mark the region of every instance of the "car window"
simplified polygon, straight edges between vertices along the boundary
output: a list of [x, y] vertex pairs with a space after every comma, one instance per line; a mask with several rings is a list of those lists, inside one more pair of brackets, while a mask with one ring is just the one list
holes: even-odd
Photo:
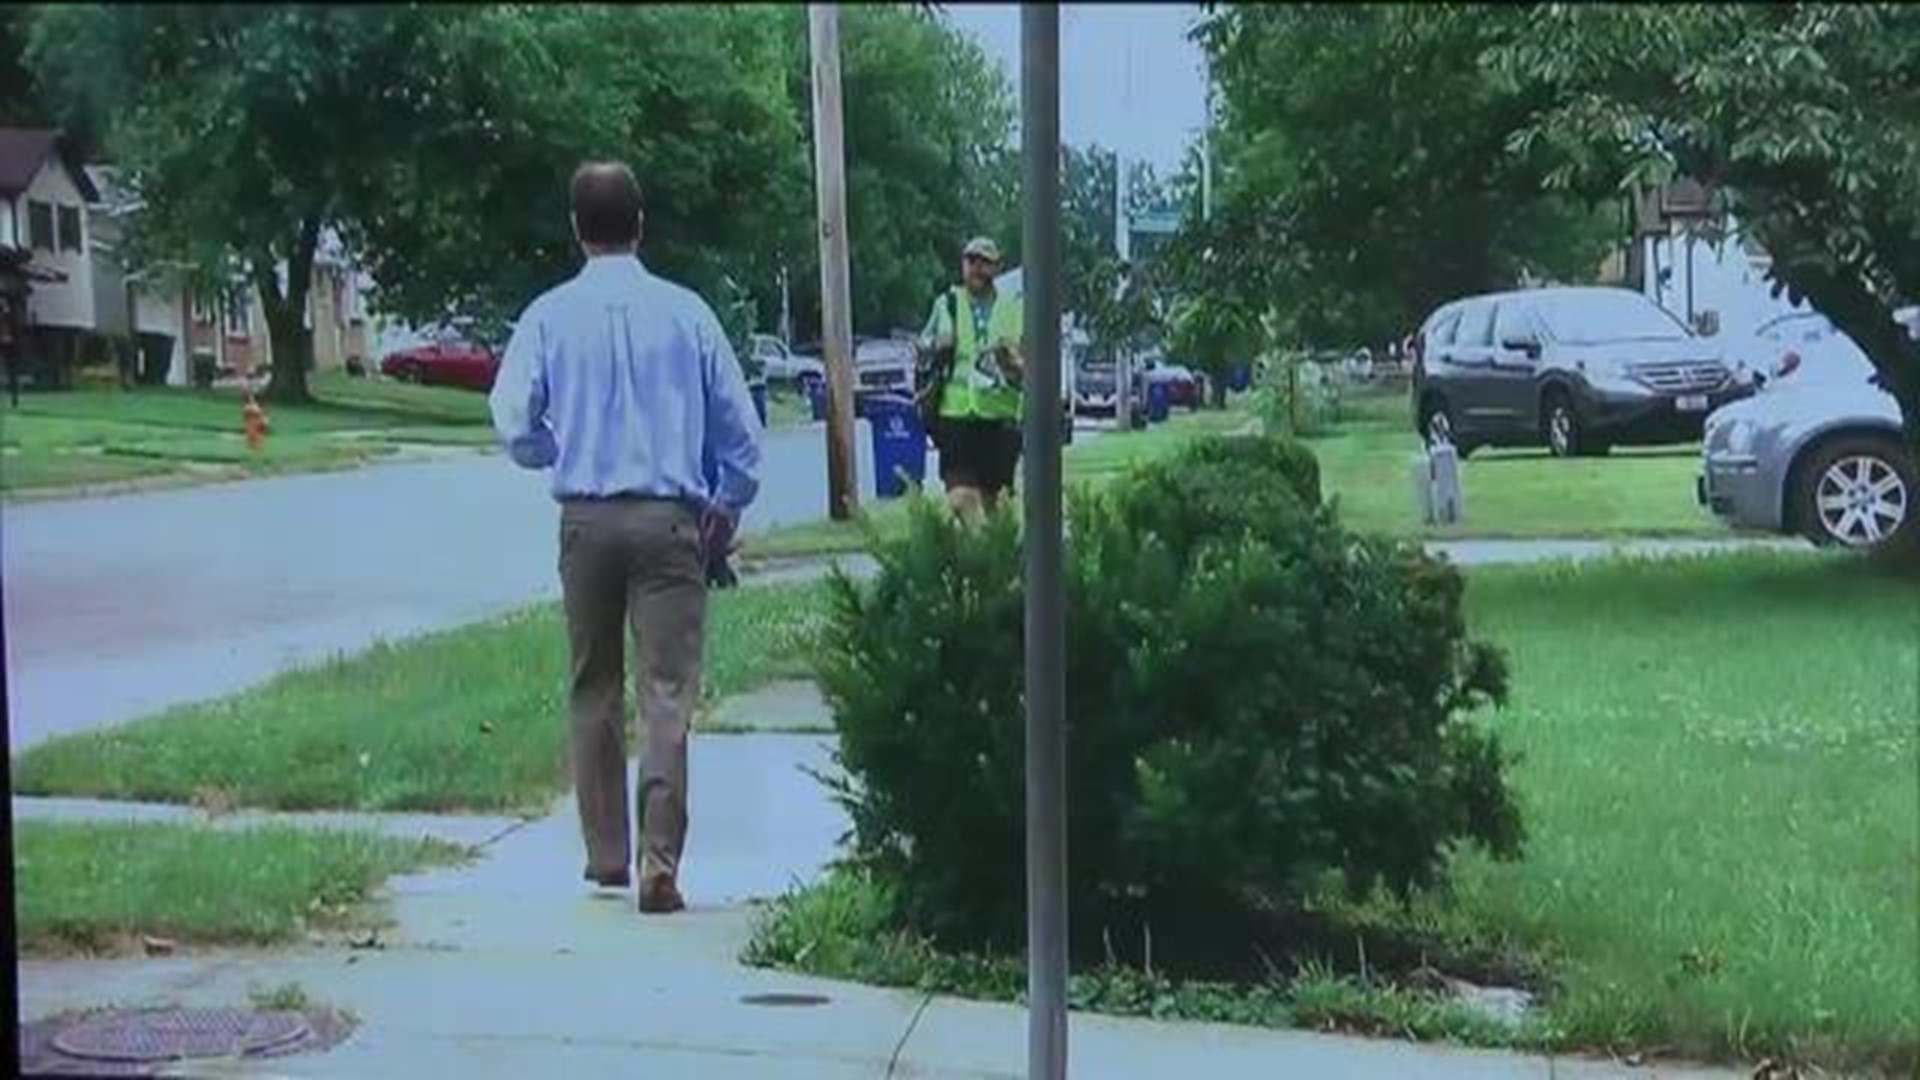
[[1438, 346], [1444, 346], [1452, 343], [1455, 332], [1460, 322], [1460, 311], [1453, 311], [1442, 317], [1436, 325], [1430, 337], [1431, 344]]
[[1494, 342], [1499, 343], [1514, 341], [1534, 342], [1538, 337], [1531, 314], [1531, 305], [1518, 301], [1510, 301], [1498, 305], [1495, 319]]
[[1640, 294], [1625, 290], [1596, 290], [1556, 296], [1541, 303], [1547, 327], [1557, 341], [1576, 345], [1631, 341], [1685, 340], [1692, 336], [1684, 324], [1670, 313]]
[[1482, 302], [1468, 305], [1463, 311], [1453, 344], [1472, 347], [1492, 344], [1493, 317], [1494, 311], [1493, 304]]

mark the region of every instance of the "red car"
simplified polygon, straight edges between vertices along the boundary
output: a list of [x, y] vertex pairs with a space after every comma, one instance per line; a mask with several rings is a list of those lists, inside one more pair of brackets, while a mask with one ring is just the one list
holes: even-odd
[[442, 334], [423, 344], [391, 353], [381, 362], [382, 375], [404, 382], [465, 388], [486, 392], [492, 388], [499, 366], [499, 359], [488, 346], [472, 342], [454, 334]]

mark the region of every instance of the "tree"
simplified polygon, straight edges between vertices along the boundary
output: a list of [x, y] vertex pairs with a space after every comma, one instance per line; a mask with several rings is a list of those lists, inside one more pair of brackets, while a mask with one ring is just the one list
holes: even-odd
[[1215, 407], [1224, 407], [1231, 369], [1237, 364], [1250, 363], [1261, 348], [1264, 337], [1257, 310], [1234, 302], [1229, 298], [1203, 293], [1183, 297], [1173, 303], [1168, 347], [1171, 354], [1209, 374]]
[[467, 315], [502, 337], [505, 325], [533, 296], [574, 272], [580, 257], [568, 223], [567, 177], [583, 158], [615, 158], [634, 166], [647, 207], [641, 255], [653, 270], [691, 286], [717, 308], [730, 304], [728, 278], [752, 293], [755, 319], [777, 308], [779, 254], [810, 242], [809, 166], [799, 122], [789, 102], [784, 76], [794, 46], [776, 10], [727, 6], [624, 8], [589, 6], [500, 11], [492, 22], [471, 24], [467, 48], [500, 76], [491, 94], [514, 137], [462, 166], [457, 136], [416, 157], [404, 175], [405, 189], [437, 212], [429, 217], [408, 206], [365, 224], [358, 245], [375, 278], [381, 307], [417, 324]]
[[1893, 322], [1893, 311], [1920, 298], [1920, 9], [1900, 4], [1756, 6], [1689, 4], [1612, 7], [1551, 5], [1529, 11], [1523, 34], [1501, 48], [1489, 63], [1511, 87], [1548, 100], [1511, 138], [1516, 155], [1537, 151], [1554, 162], [1554, 184], [1634, 188], [1685, 175], [1716, 191], [1741, 230], [1760, 242], [1773, 258], [1772, 277], [1794, 300], [1806, 300], [1863, 348], [1902, 409], [1906, 443], [1920, 460], [1920, 348]]
[[1611, 190], [1577, 189], [1544, 201], [1538, 197], [1545, 170], [1537, 161], [1507, 153], [1507, 139], [1537, 103], [1481, 70], [1478, 58], [1527, 29], [1522, 8], [1432, 8], [1424, 5], [1311, 7], [1247, 5], [1222, 9], [1197, 28], [1217, 81], [1222, 118], [1214, 138], [1216, 219], [1237, 222], [1238, 229], [1214, 228], [1213, 245], [1228, 266], [1273, 261], [1259, 276], [1287, 334], [1330, 343], [1396, 339], [1437, 305], [1458, 295], [1510, 285], [1526, 269], [1569, 281], [1591, 277], [1617, 229], [1619, 202]]
[[1152, 264], [1123, 264], [1116, 258], [1101, 259], [1092, 269], [1086, 283], [1087, 306], [1084, 311], [1085, 323], [1094, 351], [1110, 358], [1148, 346], [1162, 331], [1164, 323], [1165, 296], [1159, 276]]
[[755, 284], [771, 300], [778, 250], [805, 235], [805, 153], [784, 80], [791, 45], [777, 12], [763, 9], [476, 6], [49, 7], [34, 18], [32, 68], [72, 104], [74, 117], [105, 120], [107, 148], [146, 204], [131, 241], [135, 260], [189, 263], [202, 283], [223, 285], [236, 269], [261, 293], [275, 360], [271, 397], [305, 399], [312, 333], [303, 325], [314, 252], [324, 230], [336, 230], [374, 279], [377, 306], [414, 324], [470, 317], [491, 337], [537, 292], [569, 274], [579, 258], [567, 221], [567, 175], [586, 157], [628, 159], [640, 174], [648, 205], [645, 253], [658, 268], [717, 299], [728, 276]]
[[430, 229], [443, 222], [431, 184], [409, 183], [428, 162], [445, 165], [450, 150], [478, 169], [507, 138], [484, 91], [497, 78], [475, 54], [473, 28], [520, 17], [510, 9], [314, 6], [85, 6], [42, 7], [33, 21], [29, 58], [39, 78], [79, 116], [101, 122], [106, 148], [146, 205], [128, 239], [129, 260], [142, 265], [185, 261], [201, 285], [225, 285], [236, 270], [261, 294], [275, 360], [270, 396], [283, 401], [306, 400], [313, 339], [304, 321], [315, 253], [327, 226], [340, 224], [361, 235], [378, 235], [378, 222], [405, 214]]
[[[854, 326], [865, 333], [922, 325], [933, 296], [956, 277], [961, 247], [972, 234], [993, 233], [1010, 265], [1019, 255], [1019, 160], [1011, 145], [1014, 111], [1011, 88], [1002, 72], [971, 38], [930, 11], [903, 7], [854, 5], [842, 8], [842, 64], [850, 252]], [[795, 45], [788, 74], [789, 93], [804, 130], [810, 130], [811, 102], [804, 8], [779, 9]], [[818, 254], [810, 237], [789, 254], [797, 318], [809, 333], [818, 326]]]

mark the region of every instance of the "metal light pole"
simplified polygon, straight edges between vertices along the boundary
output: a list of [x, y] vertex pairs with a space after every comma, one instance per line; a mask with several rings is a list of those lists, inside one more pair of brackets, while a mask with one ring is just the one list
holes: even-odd
[[1063, 1080], [1066, 1074], [1068, 938], [1065, 778], [1062, 480], [1062, 435], [1058, 414], [1061, 339], [1060, 264], [1059, 13], [1057, 4], [1029, 4], [1022, 7], [1022, 99], [1024, 309], [1029, 380], [1024, 403], [1026, 822], [1028, 937], [1029, 1080]]
[[1214, 88], [1209, 60], [1206, 76], [1205, 108], [1206, 112], [1201, 134], [1201, 155], [1200, 170], [1202, 213], [1203, 221], [1211, 221], [1212, 199], [1212, 172], [1211, 133], [1214, 117]]
[[[0, 887], [5, 891], [0, 897], [0, 925], [9, 939], [17, 941], [17, 914], [15, 897], [16, 857], [11, 800], [12, 794], [10, 769], [0, 780], [1, 795], [0, 804], [0, 855], [4, 855], [4, 864], [0, 864]], [[5, 1022], [0, 1027], [0, 1040], [4, 1040], [4, 1046], [0, 1046], [0, 1075], [21, 1075], [20, 1048], [20, 1005], [18, 978], [8, 980], [7, 985], [13, 988], [4, 992], [0, 1005], [5, 1007]], [[8, 726], [0, 724], [0, 751], [11, 761]], [[8, 688], [6, 665], [0, 662], [0, 706], [5, 705]], [[0, 657], [4, 657], [6, 636], [4, 604], [0, 602]]]
[[827, 382], [827, 452], [830, 519], [849, 520], [858, 508], [853, 422], [854, 404], [850, 299], [849, 242], [846, 227], [846, 201], [837, 5], [816, 3], [808, 5], [811, 61], [814, 141], [822, 303], [822, 343]]

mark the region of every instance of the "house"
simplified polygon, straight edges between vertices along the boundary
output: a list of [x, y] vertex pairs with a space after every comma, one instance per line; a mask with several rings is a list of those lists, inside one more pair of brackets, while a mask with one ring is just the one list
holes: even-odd
[[29, 368], [47, 368], [57, 377], [80, 358], [82, 345], [94, 329], [96, 284], [88, 224], [87, 206], [98, 200], [98, 192], [58, 131], [38, 128], [0, 128], [0, 249], [25, 254], [7, 257], [30, 283], [14, 324], [19, 330], [19, 357]]
[[1774, 293], [1770, 276], [1771, 258], [1755, 241], [1740, 235], [1737, 222], [1717, 208], [1711, 190], [1684, 178], [1662, 189], [1641, 191], [1633, 204], [1633, 239], [1627, 255], [1627, 283], [1704, 335], [1747, 335], [1770, 317], [1805, 309]]
[[[143, 380], [184, 386], [194, 381], [196, 366], [203, 377], [265, 370], [272, 361], [271, 341], [260, 292], [241, 277], [222, 290], [196, 291], [188, 287], [182, 272], [151, 268], [127, 275], [117, 247], [142, 204], [121, 184], [111, 167], [93, 166], [88, 171], [102, 197], [90, 210], [97, 243], [95, 328], [102, 334], [131, 334], [139, 346]], [[329, 229], [321, 236], [304, 321], [313, 334], [315, 371], [338, 370], [367, 357], [366, 280], [353, 265], [337, 234]], [[287, 271], [283, 264], [278, 271], [283, 287]]]

